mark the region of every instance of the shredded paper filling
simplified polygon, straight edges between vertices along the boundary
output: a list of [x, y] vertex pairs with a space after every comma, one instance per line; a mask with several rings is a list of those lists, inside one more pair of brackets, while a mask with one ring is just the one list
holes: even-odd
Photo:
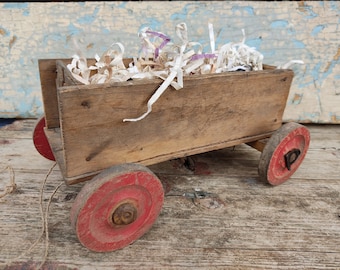
[[[203, 52], [203, 47], [201, 43], [189, 41], [186, 23], [181, 23], [176, 26], [176, 34], [179, 39], [179, 44], [172, 43], [170, 37], [164, 33], [155, 31], [149, 28], [143, 28], [138, 35], [141, 40], [141, 48], [139, 56], [134, 58], [126, 67], [123, 62], [123, 57], [125, 49], [122, 43], [113, 43], [108, 50], [104, 52], [101, 56], [95, 55], [96, 62], [93, 66], [88, 66], [87, 60], [78, 48], [72, 59], [71, 63], [67, 65], [74, 78], [86, 85], [116, 82], [121, 82], [129, 80], [159, 78], [164, 80], [148, 101], [147, 106], [147, 111], [137, 118], [125, 118], [122, 122], [135, 122], [144, 119], [152, 110], [153, 105], [170, 85], [177, 90], [183, 88], [183, 76], [198, 74], [206, 74], [239, 71], [257, 71], [263, 69], [263, 55], [253, 47], [249, 47], [245, 43], [246, 38], [244, 30], [242, 28], [243, 38], [240, 42], [236, 43], [231, 42], [223, 45], [218, 49], [216, 49], [214, 32], [212, 24], [208, 24], [210, 45], [210, 52]], [[294, 64], [303, 64], [302, 60], [292, 60], [287, 63], [279, 66], [277, 68], [287, 69]], [[95, 73], [91, 73], [94, 69]]]

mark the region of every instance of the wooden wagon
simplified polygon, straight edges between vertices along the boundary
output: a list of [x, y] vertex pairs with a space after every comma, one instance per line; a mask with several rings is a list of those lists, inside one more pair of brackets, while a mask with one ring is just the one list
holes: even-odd
[[169, 160], [246, 143], [262, 152], [259, 163], [259, 177], [270, 184], [277, 185], [287, 180], [297, 169], [303, 160], [309, 146], [310, 136], [307, 128], [297, 123], [283, 123], [282, 118], [293, 77], [293, 71], [265, 65], [263, 71], [233, 72], [185, 77], [183, 89], [176, 91], [170, 87], [153, 106], [153, 111], [143, 120], [136, 122], [122, 122], [124, 118], [137, 117], [145, 111], [147, 101], [162, 82], [158, 79], [135, 80], [108, 84], [84, 85], [76, 81], [64, 65], [72, 60], [43, 59], [39, 61], [39, 67], [45, 114], [37, 123], [33, 136], [35, 146], [41, 155], [52, 160], [56, 160], [67, 184], [75, 184], [89, 179], [77, 197], [71, 209], [71, 222], [81, 243], [90, 250], [101, 252], [111, 251], [122, 248], [136, 240], [151, 228], [161, 210], [164, 194], [162, 185], [157, 177], [145, 166]]

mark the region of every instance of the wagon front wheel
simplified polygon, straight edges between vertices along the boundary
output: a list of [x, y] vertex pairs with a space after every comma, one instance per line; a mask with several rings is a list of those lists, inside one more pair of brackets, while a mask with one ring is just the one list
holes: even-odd
[[269, 139], [262, 152], [259, 164], [259, 175], [262, 180], [272, 185], [280, 185], [291, 177], [301, 164], [308, 150], [310, 141], [310, 135], [308, 129], [302, 125], [292, 122], [285, 124], [275, 132], [273, 134]]
[[161, 210], [163, 204], [164, 196], [163, 186], [159, 180], [150, 170], [143, 166], [135, 164], [125, 164], [107, 169], [95, 177], [84, 186], [78, 195], [71, 209], [71, 223], [81, 244], [92, 251], [101, 252], [108, 252], [123, 248], [132, 243], [146, 233], [152, 226], [156, 220]]

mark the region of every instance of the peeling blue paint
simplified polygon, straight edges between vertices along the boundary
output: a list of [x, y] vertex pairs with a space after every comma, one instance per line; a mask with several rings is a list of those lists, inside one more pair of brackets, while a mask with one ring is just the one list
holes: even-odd
[[170, 17], [170, 19], [176, 21], [178, 20], [185, 21], [187, 17], [187, 13], [185, 12], [183, 13], [173, 13]]
[[301, 104], [301, 102], [303, 98], [303, 94], [295, 94], [294, 98], [292, 98], [290, 103], [293, 105], [297, 105]]
[[299, 89], [304, 89], [313, 84], [314, 84], [315, 81], [318, 80], [318, 76], [320, 67], [321, 67], [321, 63], [318, 63], [311, 71], [311, 69], [310, 65], [306, 65], [306, 69], [305, 74], [308, 74], [312, 77], [311, 80], [300, 82], [299, 81], [298, 85], [297, 85]]
[[289, 27], [287, 30], [288, 34], [292, 35], [296, 35], [296, 31], [293, 27]]
[[305, 16], [305, 19], [312, 19], [318, 17], [318, 14], [313, 11], [313, 7], [311, 6], [305, 5], [304, 8], [305, 12], [309, 15]]
[[303, 112], [302, 120], [303, 119], [312, 119], [314, 120], [319, 118], [320, 116], [320, 112]]
[[[201, 13], [202, 11], [202, 10], [206, 10], [206, 7], [203, 5], [205, 4], [195, 3], [189, 3], [191, 4], [186, 4], [183, 8], [181, 12], [177, 12], [172, 14], [170, 17], [171, 21], [172, 20], [178, 21], [177, 20], [183, 21], [187, 21], [187, 20], [190, 14], [191, 17], [197, 17], [200, 11]], [[201, 8], [202, 6], [202, 9]]]
[[336, 1], [329, 1], [331, 11], [332, 10], [340, 12], [339, 11], [338, 2]]
[[77, 22], [80, 24], [90, 24], [94, 22], [99, 11], [99, 7], [96, 7], [92, 14], [88, 15], [86, 15], [77, 19]]
[[[31, 103], [24, 99], [25, 100], [22, 100], [20, 101], [18, 106], [16, 107], [20, 108], [21, 112], [22, 111], [30, 112], [32, 109], [32, 105], [35, 103], [31, 102]], [[33, 100], [34, 102], [34, 99]]]
[[[223, 29], [224, 28], [219, 28], [221, 29], [214, 29], [214, 32], [217, 34], [215, 38], [216, 46], [218, 49], [218, 46], [222, 44], [221, 33]], [[224, 42], [223, 44], [225, 44]]]
[[250, 6], [233, 6], [232, 9], [233, 14], [235, 14], [235, 12], [240, 11], [243, 13], [244, 12], [245, 12], [249, 15], [253, 15], [251, 16], [255, 15], [254, 8]]
[[154, 18], [147, 18], [147, 22], [143, 23], [139, 28], [139, 31], [146, 27], [148, 27], [154, 30], [160, 31], [159, 30], [161, 27], [162, 23], [156, 19]]
[[[313, 84], [317, 87], [317, 92], [321, 91], [320, 85], [321, 86], [325, 80], [329, 75], [333, 74], [333, 70], [336, 65], [340, 63], [340, 58], [336, 60], [332, 60], [329, 64], [327, 68], [327, 70], [321, 70], [322, 66], [323, 66], [323, 62], [319, 62], [311, 69], [310, 70], [309, 65], [306, 70], [306, 74], [310, 74], [312, 78], [312, 80], [302, 83], [298, 84], [298, 88], [302, 89], [305, 88], [310, 85]], [[340, 75], [335, 75], [334, 78], [336, 79], [340, 79]]]
[[60, 34], [56, 33], [52, 33], [50, 34], [45, 34], [43, 37], [42, 41], [44, 46], [47, 46], [48, 45], [48, 41], [51, 40], [56, 41], [60, 41], [65, 39], [65, 37]]
[[271, 29], [272, 28], [273, 29], [282, 28], [286, 28], [289, 24], [287, 20], [276, 20], [274, 21], [270, 24]]
[[51, 34], [44, 36], [46, 37], [50, 40], [57, 41], [63, 41], [65, 38], [65, 36], [60, 33], [55, 33]]
[[294, 39], [292, 39], [293, 44], [295, 47], [296, 48], [302, 49], [306, 47], [306, 45], [301, 41]]
[[23, 13], [24, 16], [29, 16], [30, 13], [29, 10], [24, 10]]
[[24, 66], [25, 65], [25, 61], [24, 58], [20, 58], [19, 60], [19, 64], [20, 66]]
[[22, 3], [5, 3], [3, 6], [3, 8], [8, 9], [15, 9], [22, 10], [22, 15], [25, 16], [29, 16], [30, 12], [29, 11], [29, 4], [26, 2]]
[[321, 32], [325, 27], [325, 25], [318, 25], [314, 27], [311, 33], [312, 36], [314, 37], [318, 35], [320, 31]]
[[3, 6], [3, 8], [8, 9], [24, 9], [28, 8], [28, 3], [26, 2], [22, 3], [5, 3]]
[[267, 58], [274, 56], [276, 54], [276, 50], [272, 49], [274, 50], [265, 50], [260, 52], [264, 55], [264, 59], [265, 58], [269, 57]]
[[262, 38], [259, 37], [257, 38], [246, 40], [246, 42], [245, 42], [248, 46], [253, 47], [254, 47], [259, 50], [261, 46], [262, 42]]
[[314, 81], [317, 81], [319, 79], [321, 66], [322, 66], [322, 62], [318, 62], [311, 71], [310, 73], [313, 78]]
[[[224, 4], [217, 2], [183, 2], [172, 9], [163, 10], [166, 5], [143, 2], [135, 3], [125, 1], [100, 3], [82, 2], [57, 4], [47, 3], [40, 18], [31, 18], [36, 4], [16, 1], [17, 3], [0, 4], [4, 12], [6, 24], [0, 22], [0, 48], [7, 52], [8, 47], [14, 45], [12, 51], [8, 56], [14, 70], [3, 70], [0, 93], [0, 99], [5, 101], [5, 107], [0, 109], [0, 114], [14, 109], [8, 116], [34, 116], [43, 107], [39, 97], [35, 92], [39, 90], [40, 79], [36, 60], [37, 56], [44, 58], [60, 58], [71, 56], [74, 49], [71, 39], [82, 40], [85, 53], [90, 57], [106, 50], [111, 40], [122, 42], [126, 48], [126, 57], [136, 56], [139, 46], [135, 28], [148, 26], [157, 31], [163, 31], [175, 39], [174, 26], [180, 22], [187, 22], [189, 40], [200, 42], [204, 47], [205, 53], [210, 51], [209, 38], [207, 27], [208, 22], [214, 23], [216, 47], [229, 42], [236, 42], [240, 40], [242, 27], [247, 31], [246, 44], [259, 50], [264, 55], [266, 64], [280, 63], [293, 59], [303, 59], [307, 64], [302, 68], [296, 67], [293, 89], [299, 95], [305, 93], [303, 99], [296, 96], [288, 101], [288, 108], [293, 110], [300, 106], [294, 117], [302, 120], [325, 121], [329, 118], [328, 111], [335, 109], [324, 106], [324, 114], [321, 107], [330, 99], [329, 92], [338, 94], [335, 98], [340, 98], [337, 87], [340, 82], [340, 75], [337, 69], [340, 63], [338, 55], [337, 33], [340, 31], [339, 2], [331, 1], [306, 2], [292, 5], [284, 4], [284, 9], [268, 2], [264, 7], [255, 2], [229, 2]], [[22, 32], [22, 26], [28, 22], [36, 24], [43, 23], [34, 29], [28, 27]], [[123, 29], [126, 21], [134, 27]], [[15, 43], [15, 33], [19, 41], [27, 40], [26, 44], [22, 42]], [[335, 89], [325, 89], [325, 82]], [[303, 108], [309, 103], [314, 104], [309, 108]], [[307, 110], [305, 114], [301, 113], [301, 108]], [[18, 96], [13, 90], [18, 91]], [[319, 114], [314, 112], [321, 110]], [[338, 111], [336, 118], [340, 116]], [[18, 74], [20, 69], [20, 79]], [[318, 43], [313, 42], [317, 39]]]
[[103, 28], [102, 31], [102, 33], [106, 35], [106, 34], [110, 34], [110, 30], [106, 28]]
[[75, 26], [73, 25], [75, 24], [71, 23], [68, 25], [68, 32], [72, 35], [77, 35], [83, 31]]
[[322, 74], [320, 79], [321, 81], [321, 83], [331, 74], [333, 73], [333, 70], [336, 65], [340, 63], [340, 58], [336, 60], [333, 60], [330, 62], [328, 67], [327, 70], [324, 71], [320, 74]]
[[11, 36], [10, 35], [10, 31], [0, 26], [0, 30], [3, 30], [1, 31], [5, 37]]
[[126, 7], [127, 1], [125, 1], [121, 2], [118, 6], [118, 8], [120, 8], [124, 9]]

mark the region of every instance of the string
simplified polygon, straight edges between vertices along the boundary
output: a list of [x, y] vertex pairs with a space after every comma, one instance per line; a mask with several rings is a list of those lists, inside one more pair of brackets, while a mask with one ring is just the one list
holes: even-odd
[[43, 236], [44, 232], [45, 234], [45, 249], [44, 256], [40, 264], [37, 269], [41, 269], [43, 265], [44, 265], [46, 261], [48, 256], [49, 242], [48, 219], [48, 216], [51, 203], [54, 196], [59, 189], [63, 184], [63, 182], [60, 183], [54, 190], [50, 196], [46, 207], [45, 212], [44, 213], [43, 204], [43, 195], [46, 183], [50, 175], [57, 164], [55, 161], [47, 173], [42, 183], [40, 190], [39, 203], [39, 207], [41, 216], [41, 220], [42, 224], [41, 229], [39, 236], [32, 245], [18, 256], [12, 259], [6, 263], [6, 266], [10, 266], [13, 262], [18, 260], [24, 256], [30, 253], [37, 245]]
[[13, 168], [10, 166], [8, 166], [3, 169], [2, 169], [0, 173], [4, 172], [4, 171], [8, 170], [9, 174], [10, 182], [10, 184], [5, 187], [3, 192], [0, 194], [0, 198], [2, 198], [11, 193], [15, 191], [17, 186], [15, 182], [15, 177]]
[[48, 216], [51, 203], [54, 196], [59, 189], [64, 183], [62, 181], [55, 189], [51, 195], [48, 201], [45, 213], [44, 227], [45, 233], [45, 251], [44, 256], [42, 261], [38, 267], [38, 269], [41, 269], [43, 265], [44, 265], [46, 261], [48, 256], [49, 246], [49, 239], [48, 220]]

